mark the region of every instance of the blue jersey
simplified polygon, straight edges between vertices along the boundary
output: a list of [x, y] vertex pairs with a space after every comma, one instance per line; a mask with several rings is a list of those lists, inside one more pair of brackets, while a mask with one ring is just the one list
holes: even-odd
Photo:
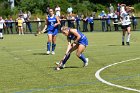
[[48, 34], [51, 34], [55, 36], [58, 34], [58, 26], [54, 27], [54, 24], [57, 23], [57, 20], [55, 16], [53, 17], [48, 16], [48, 21], [47, 28]]
[[[88, 41], [85, 35], [83, 34], [78, 30], [77, 31], [80, 36], [80, 40], [79, 38], [78, 44], [83, 44], [81, 45], [87, 46], [88, 45]], [[74, 40], [77, 38], [74, 34], [69, 33], [71, 34], [67, 37], [69, 38], [67, 39]]]
[[57, 20], [55, 16], [51, 18], [52, 17], [48, 16], [48, 26], [47, 30], [50, 30], [48, 31], [53, 30], [57, 28], [59, 27], [54, 27], [54, 24], [57, 23]]

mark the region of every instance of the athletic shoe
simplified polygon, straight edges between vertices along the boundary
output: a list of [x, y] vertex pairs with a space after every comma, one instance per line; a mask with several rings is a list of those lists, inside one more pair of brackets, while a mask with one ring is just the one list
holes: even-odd
[[56, 53], [53, 51], [50, 53], [53, 55]]
[[89, 60], [90, 59], [86, 58], [86, 63], [84, 63], [83, 67], [84, 67], [88, 66], [88, 62]]
[[128, 45], [130, 45], [130, 43], [128, 42], [125, 43]]
[[54, 63], [58, 66], [60, 64], [60, 67], [58, 68], [64, 69], [65, 67], [66, 66], [61, 63], [61, 65], [60, 62], [59, 62]]
[[51, 54], [50, 53], [50, 51], [47, 51], [47, 55]]
[[125, 45], [124, 41], [123, 43], [122, 41], [122, 45]]

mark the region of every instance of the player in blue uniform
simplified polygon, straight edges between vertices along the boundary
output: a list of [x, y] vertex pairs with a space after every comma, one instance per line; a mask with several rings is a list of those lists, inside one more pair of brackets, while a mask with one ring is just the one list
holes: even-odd
[[47, 46], [47, 53], [49, 56], [50, 52], [51, 44], [52, 42], [52, 49], [51, 53], [54, 54], [55, 54], [56, 41], [56, 37], [58, 33], [58, 26], [60, 23], [59, 18], [58, 17], [54, 15], [54, 13], [53, 9], [49, 9], [49, 14], [46, 18], [46, 27], [44, 28], [47, 28], [48, 39]]
[[[84, 64], [83, 67], [87, 66], [88, 64], [88, 58], [84, 58], [86, 57], [81, 53], [86, 49], [86, 47], [88, 44], [88, 40], [85, 35], [80, 32], [79, 30], [66, 27], [67, 26], [65, 26], [61, 28], [62, 33], [66, 36], [67, 36], [68, 45], [66, 53], [63, 59], [63, 61], [62, 59], [59, 63], [55, 63], [57, 64], [56, 70], [60, 70], [61, 66], [63, 69], [65, 64], [69, 58], [71, 53], [76, 50], [77, 50], [76, 53], [77, 57], [78, 57], [82, 60]], [[75, 42], [70, 42], [73, 40]]]

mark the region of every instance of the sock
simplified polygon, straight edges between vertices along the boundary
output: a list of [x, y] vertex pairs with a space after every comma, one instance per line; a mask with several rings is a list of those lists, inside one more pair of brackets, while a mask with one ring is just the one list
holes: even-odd
[[87, 62], [86, 59], [83, 54], [80, 54], [79, 58], [85, 63]]
[[47, 51], [50, 51], [51, 43], [52, 42], [47, 42]]
[[124, 40], [125, 36], [122, 36], [122, 42], [124, 42]]
[[130, 40], [130, 35], [132, 34], [128, 33], [127, 38], [127, 42], [131, 41]]
[[70, 53], [67, 55], [66, 56], [62, 62], [63, 64], [64, 65], [70, 57]]
[[57, 45], [53, 43], [52, 46], [52, 51], [54, 51], [56, 46]]

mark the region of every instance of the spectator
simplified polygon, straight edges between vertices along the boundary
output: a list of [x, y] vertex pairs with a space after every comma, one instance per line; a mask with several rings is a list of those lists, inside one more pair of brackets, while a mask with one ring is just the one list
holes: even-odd
[[21, 34], [24, 35], [23, 26], [24, 19], [23, 19], [20, 15], [17, 19], [18, 30], [18, 34], [21, 35]]
[[23, 18], [25, 22], [23, 24], [24, 31], [26, 32], [27, 31], [26, 27], [27, 25], [26, 21], [27, 23], [28, 15], [26, 11], [23, 13]]
[[84, 16], [83, 19], [83, 32], [87, 32], [88, 30], [87, 26], [88, 28], [88, 17]]
[[106, 31], [105, 23], [106, 25], [105, 21], [106, 23], [106, 13], [103, 11], [102, 11], [99, 16], [99, 18], [103, 19], [101, 20], [102, 22], [102, 31]]
[[67, 10], [68, 14], [72, 14], [73, 10], [73, 9], [70, 5], [68, 9], [67, 7]]
[[120, 19], [120, 13], [121, 7], [119, 3], [118, 2], [117, 10], [118, 16]]
[[18, 16], [21, 16], [22, 18], [23, 14], [22, 9], [21, 11], [20, 9]]
[[31, 12], [29, 10], [27, 14], [29, 19], [31, 18]]
[[6, 17], [5, 19], [5, 25], [6, 25], [4, 29], [4, 33], [10, 34], [9, 33], [9, 29], [8, 31], [9, 25], [9, 21]]
[[62, 14], [61, 18], [60, 16], [61, 27], [65, 26], [66, 19], [64, 14]]
[[49, 12], [50, 6], [48, 5], [46, 8], [46, 13], [48, 16]]
[[23, 17], [26, 22], [28, 15], [26, 11], [23, 13]]
[[69, 13], [67, 17], [68, 23], [68, 27], [73, 28], [75, 28], [74, 24], [75, 20], [75, 19], [74, 15], [70, 14]]
[[118, 28], [118, 15], [115, 13], [114, 12], [112, 19], [113, 17], [113, 22], [115, 31], [116, 31], [120, 30]]
[[90, 31], [93, 32], [94, 30], [94, 23], [93, 16], [91, 14], [90, 17], [89, 16], [88, 21], [90, 25]]
[[134, 14], [132, 16], [132, 20], [133, 30], [136, 30], [137, 22], [137, 20]]
[[2, 18], [2, 16], [0, 16], [0, 39], [3, 39], [3, 35], [2, 31], [4, 27], [2, 26], [6, 26], [5, 23], [5, 22]]
[[111, 13], [114, 13], [114, 8], [110, 2], [109, 13], [113, 14]]
[[36, 36], [39, 34], [41, 34], [41, 22], [39, 21], [41, 21], [39, 17], [37, 16], [36, 15], [34, 21], [37, 21], [37, 31]]
[[13, 20], [11, 16], [9, 19], [9, 26], [11, 34], [13, 34]]
[[61, 8], [57, 5], [55, 9], [56, 15], [56, 16], [60, 17], [60, 12]]
[[111, 15], [109, 14], [108, 13], [106, 22], [107, 30], [108, 31], [110, 30], [108, 29], [109, 27], [111, 32]]
[[81, 19], [78, 14], [75, 18], [76, 22], [76, 26], [77, 30], [80, 30], [80, 21]]
[[30, 32], [31, 33], [32, 33], [32, 29], [30, 21], [30, 20], [29, 16], [26, 21], [26, 24]]

